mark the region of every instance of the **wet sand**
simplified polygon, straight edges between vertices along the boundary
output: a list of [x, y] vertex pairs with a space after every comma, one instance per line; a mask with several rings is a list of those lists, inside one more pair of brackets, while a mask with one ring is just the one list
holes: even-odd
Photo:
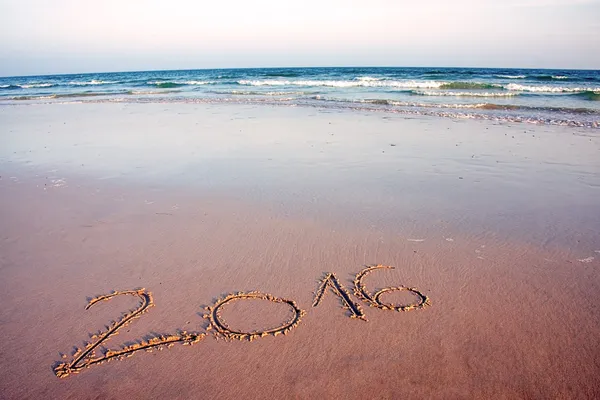
[[[316, 110], [233, 107], [168, 107], [161, 105], [71, 105], [3, 107], [0, 111], [3, 142], [0, 152], [1, 284], [0, 398], [315, 398], [595, 398], [600, 396], [600, 223], [600, 137], [585, 131], [543, 127], [501, 126], [471, 121], [410, 120], [352, 113], [322, 114]], [[154, 307], [105, 343], [112, 350], [138, 339], [184, 330], [209, 334], [194, 345], [137, 353], [128, 359], [96, 365], [60, 380], [52, 368], [96, 332], [139, 303], [132, 297], [120, 297], [84, 310], [89, 297], [142, 287], [153, 293]], [[215, 340], [204, 309], [229, 293], [258, 291], [294, 301], [306, 314], [286, 335], [266, 336], [252, 340]], [[394, 270], [375, 270], [363, 281], [371, 293], [386, 287], [413, 286], [432, 300], [429, 307], [401, 312], [370, 307], [351, 292], [356, 274], [372, 263], [394, 266]], [[289, 306], [260, 300], [243, 300], [223, 307], [222, 317], [232, 329], [258, 331], [275, 327], [290, 318]], [[316, 308], [312, 305], [322, 277], [333, 271], [354, 302], [360, 304], [367, 321], [352, 317], [329, 288]], [[381, 295], [385, 302], [416, 300], [402, 291]]]

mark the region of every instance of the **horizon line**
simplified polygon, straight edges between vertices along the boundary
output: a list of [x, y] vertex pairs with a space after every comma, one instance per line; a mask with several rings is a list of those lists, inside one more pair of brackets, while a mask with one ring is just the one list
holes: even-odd
[[565, 71], [600, 71], [600, 69], [576, 68], [549, 68], [545, 67], [541, 68], [521, 67], [482, 67], [470, 66], [466, 67], [456, 66], [388, 66], [384, 65], [376, 66], [364, 66], [350, 65], [348, 66], [312, 66], [308, 67], [296, 66], [281, 66], [259, 67], [230, 67], [208, 68], [195, 68], [163, 69], [133, 70], [94, 72], [50, 73], [42, 74], [13, 75], [0, 76], [0, 79], [54, 76], [84, 75], [105, 74], [131, 73], [154, 72], [198, 71], [223, 70], [241, 70], [264, 69], [343, 69], [360, 68], [364, 69], [375, 68], [389, 68], [402, 69], [419, 68], [460, 69], [494, 69], [517, 70], [542, 70]]

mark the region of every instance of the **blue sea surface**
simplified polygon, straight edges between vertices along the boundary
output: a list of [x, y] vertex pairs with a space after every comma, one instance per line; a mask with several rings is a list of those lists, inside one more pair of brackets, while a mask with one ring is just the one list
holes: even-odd
[[0, 104], [55, 102], [215, 102], [299, 106], [399, 113], [413, 115], [432, 115], [444, 117], [560, 125], [600, 128], [600, 70], [495, 69], [467, 68], [418, 68], [347, 67], [343, 68], [275, 68], [157, 71], [55, 75], [0, 78]]

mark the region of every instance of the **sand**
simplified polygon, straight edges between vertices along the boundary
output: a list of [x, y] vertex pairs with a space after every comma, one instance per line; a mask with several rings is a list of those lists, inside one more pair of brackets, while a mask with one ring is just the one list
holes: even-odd
[[[380, 114], [324, 113], [310, 109], [227, 106], [140, 104], [62, 104], [0, 108], [1, 141], [0, 218], [3, 224], [0, 244], [1, 398], [317, 398], [596, 398], [600, 396], [600, 202], [600, 136], [593, 131], [431, 119], [408, 119]], [[96, 363], [59, 379], [53, 368], [74, 361], [75, 347], [84, 349], [137, 310], [143, 310], [95, 348], [97, 358], [115, 355], [110, 362]], [[85, 307], [97, 296], [139, 290]], [[138, 346], [147, 347], [119, 361], [116, 353]]]

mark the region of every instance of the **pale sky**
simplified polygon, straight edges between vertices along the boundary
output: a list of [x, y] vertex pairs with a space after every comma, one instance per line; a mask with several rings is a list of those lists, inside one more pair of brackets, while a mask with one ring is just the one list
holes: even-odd
[[140, 70], [285, 66], [434, 66], [566, 68], [600, 69], [600, 0], [255, 0], [0, 0], [0, 76], [41, 74]]

